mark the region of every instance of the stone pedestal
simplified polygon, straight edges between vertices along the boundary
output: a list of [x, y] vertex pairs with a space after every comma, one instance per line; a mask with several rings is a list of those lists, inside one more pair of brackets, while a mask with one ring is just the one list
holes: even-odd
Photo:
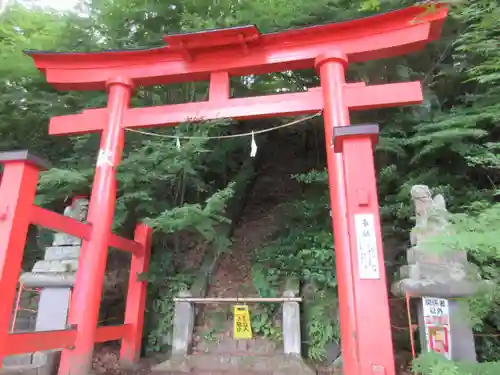
[[[465, 303], [459, 303], [458, 299], [473, 295], [488, 285], [480, 278], [476, 267], [467, 261], [466, 251], [454, 249], [445, 251], [432, 247], [428, 241], [438, 235], [453, 235], [448, 220], [448, 213], [445, 206], [444, 198], [440, 195], [432, 198], [429, 188], [424, 185], [417, 185], [412, 188], [411, 193], [415, 206], [416, 216], [416, 224], [411, 233], [411, 247], [407, 252], [407, 265], [400, 268], [400, 279], [392, 285], [392, 292], [397, 296], [404, 296], [408, 294], [414, 298], [419, 298], [418, 311], [418, 316], [422, 350], [431, 350], [430, 346], [443, 347], [448, 349], [438, 349], [450, 359], [460, 361], [476, 361], [476, 354], [472, 329], [466, 317], [467, 307]], [[446, 306], [445, 314], [439, 309], [425, 316], [422, 301], [424, 297], [441, 298]], [[432, 336], [432, 346], [427, 336], [430, 331], [439, 333]]]
[[71, 293], [71, 288], [44, 288], [41, 292], [36, 324], [36, 331], [43, 331], [62, 330], [66, 329]]
[[[451, 359], [459, 361], [476, 362], [477, 358], [475, 349], [473, 332], [469, 322], [466, 316], [466, 308], [465, 304], [461, 304], [455, 300], [448, 300], [449, 311], [450, 315], [451, 347]], [[418, 305], [418, 321], [419, 327], [425, 327], [423, 308], [421, 302]], [[427, 348], [428, 346], [427, 338], [421, 328], [420, 342], [422, 348]]]
[[[277, 375], [312, 375], [316, 373], [306, 364], [301, 357], [300, 307], [298, 303], [285, 301], [283, 305], [283, 317], [282, 322], [284, 351], [273, 342], [262, 338], [255, 338], [247, 340], [234, 340], [231, 336], [219, 337], [217, 341], [204, 341], [197, 343], [196, 353], [190, 354], [192, 342], [193, 326], [195, 314], [195, 307], [193, 303], [185, 302], [176, 302], [173, 325], [172, 352], [170, 359], [152, 368], [152, 374], [179, 373], [197, 373], [224, 374], [261, 373]], [[283, 297], [294, 297], [300, 294], [298, 280], [288, 280]], [[184, 291], [178, 294], [180, 298], [192, 297], [191, 292]]]
[[[195, 315], [195, 309], [192, 303], [188, 302], [176, 302], [175, 304], [172, 341], [172, 356], [179, 356], [183, 357], [188, 355], [192, 344], [192, 339]], [[192, 297], [191, 293], [188, 291], [183, 291], [179, 293], [179, 298], [185, 298]]]
[[41, 289], [36, 322], [36, 331], [61, 330], [65, 329], [67, 322], [72, 288], [75, 280], [76, 271], [78, 270], [78, 258], [80, 251], [80, 246], [73, 245], [65, 246], [51, 246], [46, 249], [44, 259], [35, 263], [32, 272], [23, 274], [20, 279], [23, 284], [29, 287], [36, 287]]
[[[283, 321], [282, 323], [283, 335], [284, 355], [291, 355], [301, 357], [301, 347], [302, 343], [301, 338], [300, 313], [300, 307], [298, 302], [285, 301], [283, 304]], [[283, 296], [289, 298], [296, 297], [296, 293], [290, 289], [284, 292]]]

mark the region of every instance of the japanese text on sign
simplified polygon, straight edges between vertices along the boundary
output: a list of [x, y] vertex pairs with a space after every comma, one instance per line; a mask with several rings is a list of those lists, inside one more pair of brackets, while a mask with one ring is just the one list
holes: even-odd
[[422, 297], [423, 307], [423, 313], [424, 319], [426, 324], [439, 325], [449, 325], [449, 309], [448, 300], [439, 298]]
[[423, 297], [422, 302], [424, 320], [427, 346], [428, 351], [436, 352], [442, 354], [445, 358], [452, 359], [451, 344], [451, 339], [449, 303], [447, 299]]
[[250, 314], [247, 306], [239, 305], [234, 305], [234, 328], [233, 335], [234, 339], [252, 339], [252, 330], [251, 325]]
[[354, 218], [357, 246], [358, 261], [359, 275], [360, 279], [379, 279], [380, 277], [377, 242], [374, 223], [374, 216], [371, 214], [355, 214]]

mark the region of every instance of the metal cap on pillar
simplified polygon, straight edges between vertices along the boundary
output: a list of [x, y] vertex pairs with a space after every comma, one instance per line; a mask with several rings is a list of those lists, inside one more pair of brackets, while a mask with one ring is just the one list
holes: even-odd
[[370, 137], [373, 146], [378, 142], [379, 126], [378, 124], [360, 124], [358, 125], [352, 125], [340, 127], [333, 127], [333, 137], [332, 142], [333, 148], [335, 153], [341, 153], [343, 149], [343, 141], [349, 138]]
[[25, 162], [34, 166], [42, 170], [46, 170], [51, 168], [50, 162], [34, 154], [27, 150], [19, 150], [13, 151], [0, 152], [0, 164], [5, 164], [15, 162]]

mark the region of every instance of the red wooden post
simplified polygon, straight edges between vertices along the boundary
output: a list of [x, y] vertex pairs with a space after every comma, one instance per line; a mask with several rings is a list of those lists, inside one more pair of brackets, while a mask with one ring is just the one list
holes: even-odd
[[347, 64], [347, 58], [342, 52], [332, 52], [316, 58], [316, 64], [319, 70], [324, 97], [324, 113], [325, 129], [328, 152], [328, 166], [336, 252], [343, 356], [345, 373], [352, 375], [372, 374], [395, 375], [395, 370], [383, 252], [374, 166], [372, 140], [379, 126], [361, 125], [350, 125], [349, 110], [343, 100], [343, 89], [345, 85], [345, 68]]
[[347, 216], [346, 190], [342, 155], [334, 152], [332, 143], [334, 126], [346, 125], [350, 124], [349, 112], [344, 103], [344, 96], [341, 94], [345, 83], [342, 65], [325, 64], [319, 65], [320, 61], [316, 61], [319, 68], [324, 100], [324, 121], [330, 196], [332, 213], [338, 285], [339, 303], [339, 316], [341, 327], [341, 342], [344, 372], [348, 374], [358, 375], [358, 354], [356, 346], [356, 325], [355, 306], [353, 292], [352, 263], [349, 239], [349, 232]]
[[6, 351], [7, 338], [17, 287], [30, 219], [31, 210], [36, 192], [37, 183], [40, 169], [48, 169], [48, 163], [24, 150], [17, 152], [6, 152], [0, 153], [0, 163], [4, 164], [4, 169], [2, 181], [0, 185], [0, 292], [1, 296], [0, 307], [0, 368], [2, 361], [2, 357]]
[[132, 255], [128, 289], [125, 314], [125, 324], [130, 326], [126, 335], [122, 340], [120, 359], [122, 364], [130, 366], [138, 361], [140, 354], [147, 292], [147, 281], [140, 280], [139, 276], [143, 273], [148, 271], [152, 240], [152, 229], [143, 223], [137, 225], [135, 232], [134, 240], [142, 245], [142, 253]]
[[70, 351], [66, 350], [63, 354], [62, 365], [58, 374], [84, 375], [88, 374], [90, 370], [96, 330], [97, 325], [109, 245], [112, 229], [116, 198], [116, 169], [121, 160], [125, 137], [122, 122], [123, 113], [128, 107], [133, 84], [130, 80], [120, 77], [109, 81], [107, 86], [109, 91], [108, 106], [108, 119], [102, 135], [96, 168], [96, 172], [92, 190], [87, 221], [92, 225], [91, 237], [89, 241], [83, 241], [74, 295], [72, 299], [72, 310], [77, 313], [72, 322], [77, 324], [77, 333], [74, 348]]

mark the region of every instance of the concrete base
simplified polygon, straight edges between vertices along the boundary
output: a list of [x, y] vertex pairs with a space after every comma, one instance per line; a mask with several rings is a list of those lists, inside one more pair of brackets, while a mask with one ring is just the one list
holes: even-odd
[[53, 350], [55, 351], [40, 352], [35, 353], [8, 357], [4, 361], [4, 367], [0, 371], [2, 375], [6, 374], [11, 375], [57, 375], [60, 359], [61, 352], [58, 350]]
[[[195, 315], [195, 309], [192, 303], [186, 302], [176, 302], [175, 305], [172, 341], [172, 355], [183, 356], [188, 355], [192, 344], [192, 339]], [[191, 297], [191, 293], [188, 291], [179, 292], [179, 297], [184, 298]]]
[[[64, 287], [60, 288], [43, 288], [40, 293], [39, 303], [35, 331], [49, 331], [64, 330], [66, 327], [71, 291], [70, 287]], [[60, 360], [60, 350], [49, 351], [23, 354], [8, 357], [4, 359], [4, 371], [10, 374], [56, 375]]]
[[21, 366], [11, 366], [5, 367], [0, 370], [0, 374], [5, 375], [41, 375], [39, 372], [39, 366], [31, 365], [25, 365]]
[[[301, 349], [302, 343], [301, 334], [300, 307], [298, 302], [284, 302], [282, 309], [282, 327], [283, 337], [284, 355], [293, 355], [301, 357]], [[296, 292], [289, 290], [284, 292], [284, 297], [296, 297]]]
[[43, 288], [40, 294], [40, 298], [36, 323], [36, 331], [42, 331], [65, 330], [68, 317], [71, 294], [71, 288]]
[[69, 287], [73, 287], [76, 277], [75, 273], [52, 274], [44, 273], [38, 274], [29, 272], [21, 274], [20, 281], [25, 287], [32, 288]]
[[[463, 298], [479, 292], [487, 292], [495, 286], [489, 281], [474, 282], [466, 280], [458, 281], [454, 283], [441, 283], [429, 280], [419, 281], [408, 279], [392, 284], [392, 293], [398, 296], [404, 296], [406, 292], [414, 298], [419, 297], [426, 297], [443, 298], [448, 299], [450, 318], [451, 344], [451, 355], [453, 360], [468, 362], [476, 362], [477, 358], [475, 348], [475, 342], [472, 329], [465, 315], [464, 306], [453, 298]], [[422, 331], [425, 326], [422, 303], [421, 299], [418, 300], [418, 321], [421, 332], [420, 337], [422, 352], [427, 351], [427, 341], [425, 333]]]
[[391, 292], [396, 296], [403, 296], [407, 293], [414, 297], [420, 297], [451, 298], [458, 298], [473, 295], [478, 293], [487, 291], [494, 286], [491, 282], [485, 281], [478, 282], [465, 280], [452, 282], [440, 282], [433, 280], [423, 280], [403, 279], [391, 285]]
[[78, 268], [78, 259], [72, 259], [68, 260], [41, 260], [36, 262], [32, 270], [33, 273], [40, 273], [51, 274], [77, 272]]
[[79, 257], [81, 246], [53, 246], [45, 248], [44, 260], [49, 261], [58, 261], [78, 259]]
[[265, 356], [270, 357], [283, 354], [283, 346], [273, 341], [262, 338], [254, 338], [250, 340], [235, 340], [231, 337], [220, 337], [216, 340], [202, 340], [198, 342], [195, 349], [195, 353], [199, 353], [215, 355], [229, 356], [233, 355], [238, 356]]
[[9, 357], [4, 358], [3, 362], [3, 366], [6, 367], [19, 367], [24, 366], [31, 365], [33, 360], [33, 353], [28, 353], [26, 354], [22, 354], [7, 356]]
[[302, 359], [295, 356], [275, 356], [271, 357], [259, 356], [236, 356], [208, 354], [200, 354], [202, 355], [180, 356], [172, 356], [172, 358], [152, 368], [151, 373], [156, 374], [172, 372], [185, 373], [189, 373], [198, 370], [226, 373], [250, 373], [276, 375], [312, 375], [316, 374], [315, 370], [308, 366]]

